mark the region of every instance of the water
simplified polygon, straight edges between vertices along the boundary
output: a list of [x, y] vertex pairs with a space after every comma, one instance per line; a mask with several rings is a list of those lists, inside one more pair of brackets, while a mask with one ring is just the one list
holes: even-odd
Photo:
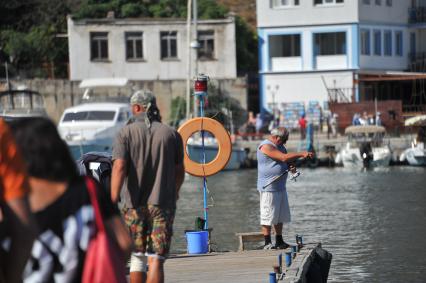
[[[284, 232], [285, 240], [294, 242], [295, 234], [303, 234], [304, 242], [321, 242], [324, 248], [334, 254], [328, 282], [425, 282], [426, 268], [426, 168], [417, 168], [416, 167], [392, 167], [364, 172], [341, 168], [320, 168], [312, 170], [305, 168], [301, 169], [302, 173], [297, 182], [288, 182], [288, 191], [293, 223]], [[259, 231], [259, 213], [258, 194], [255, 188], [257, 170], [224, 171], [207, 179], [210, 192], [209, 226], [213, 228], [212, 237], [216, 249], [221, 251], [236, 250], [238, 245], [235, 233]], [[185, 229], [193, 229], [196, 216], [203, 216], [203, 199], [201, 179], [187, 176], [181, 191], [175, 223], [175, 234], [172, 248], [173, 252], [186, 252], [186, 245], [184, 234]]]

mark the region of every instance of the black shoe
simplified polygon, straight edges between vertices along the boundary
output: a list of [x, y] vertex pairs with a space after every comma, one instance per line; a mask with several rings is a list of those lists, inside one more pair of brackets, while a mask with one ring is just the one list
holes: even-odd
[[278, 243], [276, 243], [273, 248], [274, 249], [286, 249], [290, 247], [290, 245], [285, 242], [281, 243], [276, 244]]
[[264, 245], [263, 245], [257, 248], [259, 250], [266, 250], [277, 249], [274, 247], [276, 246], [271, 243], [269, 243]]

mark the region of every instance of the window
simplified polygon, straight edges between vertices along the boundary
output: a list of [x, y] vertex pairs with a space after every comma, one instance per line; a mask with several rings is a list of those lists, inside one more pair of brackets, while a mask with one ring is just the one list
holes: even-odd
[[79, 121], [110, 121], [114, 120], [115, 115], [115, 111], [83, 111], [79, 112], [74, 112], [66, 113], [63, 118], [62, 122]]
[[370, 5], [370, 0], [364, 0], [361, 2], [365, 5]]
[[299, 34], [293, 34], [289, 35], [278, 35], [270, 36], [269, 40], [270, 52], [270, 57], [300, 57], [301, 53], [301, 47], [300, 43], [301, 37]]
[[198, 58], [202, 60], [214, 59], [214, 31], [198, 31], [198, 42], [200, 43], [200, 47], [198, 50]]
[[126, 54], [126, 60], [139, 60], [143, 59], [143, 33], [141, 32], [126, 32], [125, 34]]
[[327, 5], [340, 4], [344, 3], [344, 0], [314, 0], [314, 5]]
[[316, 55], [341, 55], [346, 54], [346, 32], [338, 32], [336, 33], [325, 33], [315, 34], [315, 49]]
[[391, 7], [392, 5], [392, 0], [386, 0], [386, 6]]
[[127, 121], [130, 117], [130, 113], [125, 111], [120, 111], [117, 119], [118, 122], [122, 122]]
[[375, 0], [375, 4], [379, 6], [381, 6], [381, 0]]
[[390, 31], [384, 31], [384, 55], [387, 56], [392, 56], [392, 32]]
[[398, 56], [403, 56], [403, 41], [402, 32], [400, 31], [396, 31], [395, 34], [395, 54]]
[[382, 56], [381, 45], [381, 31], [376, 30], [375, 32], [374, 30], [374, 55]]
[[162, 32], [160, 33], [161, 41], [161, 59], [177, 59], [177, 32], [175, 31], [170, 31], [166, 32]]
[[361, 54], [364, 55], [370, 55], [370, 30], [364, 30], [366, 29], [362, 30], [361, 31]]
[[91, 32], [90, 35], [90, 48], [91, 60], [96, 61], [103, 61], [108, 60], [108, 33], [106, 32]]
[[272, 0], [272, 7], [275, 8], [285, 7], [298, 6], [299, 4], [299, 0]]

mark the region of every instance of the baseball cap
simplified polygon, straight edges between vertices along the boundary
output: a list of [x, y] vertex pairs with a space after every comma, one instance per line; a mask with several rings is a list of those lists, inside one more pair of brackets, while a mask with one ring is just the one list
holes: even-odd
[[156, 105], [156, 99], [152, 92], [149, 90], [138, 90], [131, 96], [130, 103], [132, 105], [137, 104], [141, 105], [146, 106]]

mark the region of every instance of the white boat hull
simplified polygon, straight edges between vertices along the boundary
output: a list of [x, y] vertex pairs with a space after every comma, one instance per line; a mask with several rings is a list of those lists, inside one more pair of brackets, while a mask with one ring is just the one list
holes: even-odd
[[[224, 170], [234, 170], [239, 169], [243, 167], [247, 157], [246, 151], [242, 148], [233, 148], [230, 159]], [[187, 144], [187, 151], [192, 160], [202, 163], [202, 146], [197, 144]], [[217, 154], [217, 146], [211, 145], [205, 145], [206, 164], [207, 163], [213, 160]]]
[[407, 161], [409, 165], [416, 166], [426, 166], [426, 150], [421, 148], [413, 147], [415, 148], [410, 148], [405, 150], [401, 155], [400, 157], [400, 161]]
[[[347, 148], [342, 150], [339, 154], [339, 158], [344, 167], [356, 167], [361, 168], [364, 166], [362, 157], [358, 148]], [[381, 147], [372, 149], [373, 153], [373, 159], [370, 164], [373, 167], [384, 167], [389, 166], [392, 155], [391, 150], [387, 147]]]

